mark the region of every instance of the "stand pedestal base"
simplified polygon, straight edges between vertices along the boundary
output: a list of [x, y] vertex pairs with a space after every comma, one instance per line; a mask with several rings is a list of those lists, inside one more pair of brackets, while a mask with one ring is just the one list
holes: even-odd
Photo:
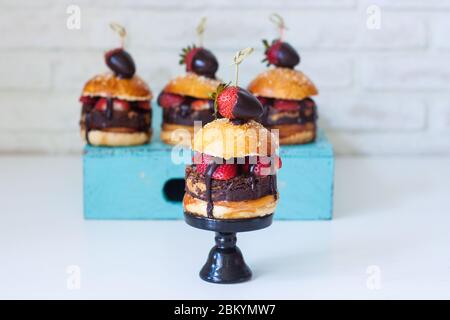
[[200, 277], [204, 280], [210, 282], [224, 284], [238, 283], [247, 281], [251, 279], [252, 273], [250, 269], [246, 264], [240, 250], [236, 245], [237, 238], [236, 237], [236, 233], [225, 233], [217, 232], [215, 238], [216, 244], [210, 251], [207, 261], [200, 272]]
[[252, 273], [250, 269], [246, 264], [240, 250], [236, 245], [237, 240], [236, 235], [237, 232], [244, 232], [257, 230], [265, 228], [272, 224], [273, 214], [257, 218], [239, 219], [217, 219], [198, 216], [185, 212], [185, 219], [186, 223], [193, 227], [216, 232], [215, 240], [216, 244], [211, 250], [209, 254], [206, 262], [199, 274], [202, 279], [209, 282], [221, 284], [228, 284], [244, 282], [251, 279]]

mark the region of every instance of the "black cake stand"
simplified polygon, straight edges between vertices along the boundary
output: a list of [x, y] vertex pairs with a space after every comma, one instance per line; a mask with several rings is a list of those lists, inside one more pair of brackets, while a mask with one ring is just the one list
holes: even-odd
[[240, 250], [236, 245], [236, 232], [242, 232], [253, 231], [265, 228], [271, 225], [273, 214], [262, 217], [243, 219], [216, 219], [193, 215], [185, 212], [184, 214], [186, 223], [195, 228], [212, 231], [216, 232], [215, 240], [216, 244], [211, 250], [205, 264], [199, 274], [202, 279], [209, 282], [223, 284], [227, 284], [238, 283], [250, 280], [252, 273], [250, 269], [246, 264]]

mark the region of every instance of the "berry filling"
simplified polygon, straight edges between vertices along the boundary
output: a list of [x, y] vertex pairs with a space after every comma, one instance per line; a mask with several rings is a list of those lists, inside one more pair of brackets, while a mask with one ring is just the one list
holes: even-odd
[[83, 129], [85, 129], [87, 142], [89, 143], [88, 136], [89, 131], [94, 129], [96, 130], [128, 132], [128, 133], [137, 132], [146, 132], [150, 130], [151, 122], [151, 110], [150, 101], [129, 101], [113, 98], [83, 96], [79, 98], [82, 105], [82, 112], [80, 124]]
[[315, 123], [317, 116], [316, 103], [310, 98], [306, 98], [302, 100], [290, 100], [278, 99], [263, 97], [258, 97], [258, 99], [264, 107], [264, 113], [261, 119], [261, 123], [266, 126], [289, 124], [296, 124]]
[[240, 175], [248, 175], [254, 174], [258, 176], [267, 176], [276, 174], [276, 171], [282, 167], [282, 162], [280, 157], [276, 155], [269, 157], [256, 156], [254, 157], [247, 157], [243, 159], [233, 159], [226, 161], [222, 159], [215, 158], [209, 155], [198, 153], [196, 152], [193, 157], [192, 160], [195, 171], [201, 174], [207, 174], [208, 168], [213, 164], [217, 165], [212, 175], [212, 179], [223, 180], [228, 180]]
[[[187, 167], [186, 174], [186, 191], [193, 196], [207, 201], [207, 211], [208, 217], [213, 217], [213, 199], [236, 199], [235, 201], [247, 199], [256, 199], [268, 195], [272, 195], [277, 199], [276, 176], [276, 171], [282, 167], [281, 159], [275, 155], [271, 157], [247, 157], [239, 159], [226, 160], [195, 152], [192, 160], [193, 164]], [[197, 186], [200, 182], [204, 187]]]
[[193, 126], [195, 121], [201, 121], [203, 125], [214, 120], [214, 105], [213, 100], [207, 99], [200, 99], [192, 97], [173, 94], [169, 93], [161, 92], [157, 99], [158, 103], [163, 109], [163, 123], [182, 125], [189, 126]]

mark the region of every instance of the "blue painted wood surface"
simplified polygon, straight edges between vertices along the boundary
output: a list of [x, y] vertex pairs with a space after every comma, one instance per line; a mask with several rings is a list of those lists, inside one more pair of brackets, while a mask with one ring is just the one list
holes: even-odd
[[[164, 144], [159, 140], [160, 112], [159, 108], [154, 108], [154, 115], [153, 124], [154, 132], [152, 141], [149, 145], [134, 147], [85, 147], [83, 159], [84, 191], [84, 216], [88, 219], [181, 219], [183, 215], [181, 202], [168, 201], [163, 190], [165, 183], [171, 179], [184, 179], [185, 164], [174, 164], [171, 160], [172, 147]], [[283, 162], [283, 168], [277, 173], [280, 199], [275, 216], [277, 219], [290, 220], [306, 220], [332, 219], [333, 197], [334, 160], [332, 146], [327, 140], [323, 132], [319, 131], [317, 142], [301, 146], [282, 146], [280, 152]], [[190, 150], [182, 149], [179, 154], [190, 160]]]

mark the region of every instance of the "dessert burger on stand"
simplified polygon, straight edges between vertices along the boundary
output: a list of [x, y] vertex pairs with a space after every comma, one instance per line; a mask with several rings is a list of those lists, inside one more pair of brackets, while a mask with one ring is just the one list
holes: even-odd
[[[275, 209], [278, 197], [275, 171], [281, 167], [281, 160], [275, 153], [277, 149], [276, 137], [257, 121], [263, 113], [263, 108], [260, 102], [249, 92], [241, 87], [222, 84], [214, 95], [217, 114], [220, 118], [209, 123], [195, 134], [192, 147], [195, 153], [192, 165], [186, 167], [186, 191], [183, 203], [186, 214], [201, 216], [217, 219], [231, 219], [254, 218], [272, 214]], [[244, 51], [244, 55], [249, 53]]]
[[294, 48], [288, 43], [283, 40], [283, 36], [285, 28], [283, 19], [279, 15], [273, 14], [270, 19], [278, 25], [280, 32], [280, 38], [273, 40], [271, 44], [265, 40], [263, 42], [265, 46], [265, 61], [269, 67], [267, 70], [257, 76], [250, 84], [247, 88], [262, 102], [264, 109], [264, 113], [260, 120], [263, 125], [270, 129], [279, 129], [280, 144], [302, 144], [311, 142], [315, 140], [317, 127], [316, 122], [317, 116], [316, 105], [311, 96], [316, 95], [318, 92], [315, 86], [307, 76], [302, 72], [293, 68], [300, 63], [300, 57]]
[[108, 51], [105, 55], [105, 61], [111, 72], [95, 76], [85, 84], [80, 99], [82, 106], [82, 111], [80, 124], [82, 137], [88, 144], [98, 146], [129, 146], [147, 144], [151, 138], [151, 105], [152, 93], [146, 83], [136, 75], [136, 69], [134, 61], [130, 54], [124, 50], [125, 28], [112, 22], [111, 28], [118, 33], [121, 38], [121, 47]]
[[189, 146], [194, 132], [194, 122], [199, 121], [203, 125], [214, 120], [214, 105], [210, 95], [215, 92], [220, 82], [217, 80], [215, 75], [218, 69], [218, 61], [212, 52], [202, 46], [202, 38], [206, 20], [204, 17], [197, 28], [197, 32], [199, 40], [198, 46], [194, 45], [183, 49], [181, 56], [180, 64], [185, 64], [186, 68], [186, 74], [179, 76], [168, 83], [158, 97], [158, 104], [163, 110], [163, 115], [160, 138], [164, 143], [175, 145], [179, 144]]
[[215, 246], [211, 249], [206, 262], [199, 273], [202, 280], [219, 284], [239, 283], [250, 280], [252, 272], [245, 262], [241, 251], [236, 245], [237, 240], [236, 233], [259, 230], [270, 226], [278, 199], [276, 172], [281, 166], [281, 160], [276, 154], [278, 143], [276, 137], [257, 121], [263, 113], [263, 107], [257, 98], [237, 84], [239, 63], [254, 49], [248, 48], [237, 53], [234, 60], [236, 67], [236, 82], [234, 86], [221, 83], [214, 95], [216, 114], [219, 118], [207, 124], [195, 134], [192, 147], [194, 153], [193, 164], [186, 167], [186, 182], [183, 203], [185, 222], [193, 227], [215, 232]]

